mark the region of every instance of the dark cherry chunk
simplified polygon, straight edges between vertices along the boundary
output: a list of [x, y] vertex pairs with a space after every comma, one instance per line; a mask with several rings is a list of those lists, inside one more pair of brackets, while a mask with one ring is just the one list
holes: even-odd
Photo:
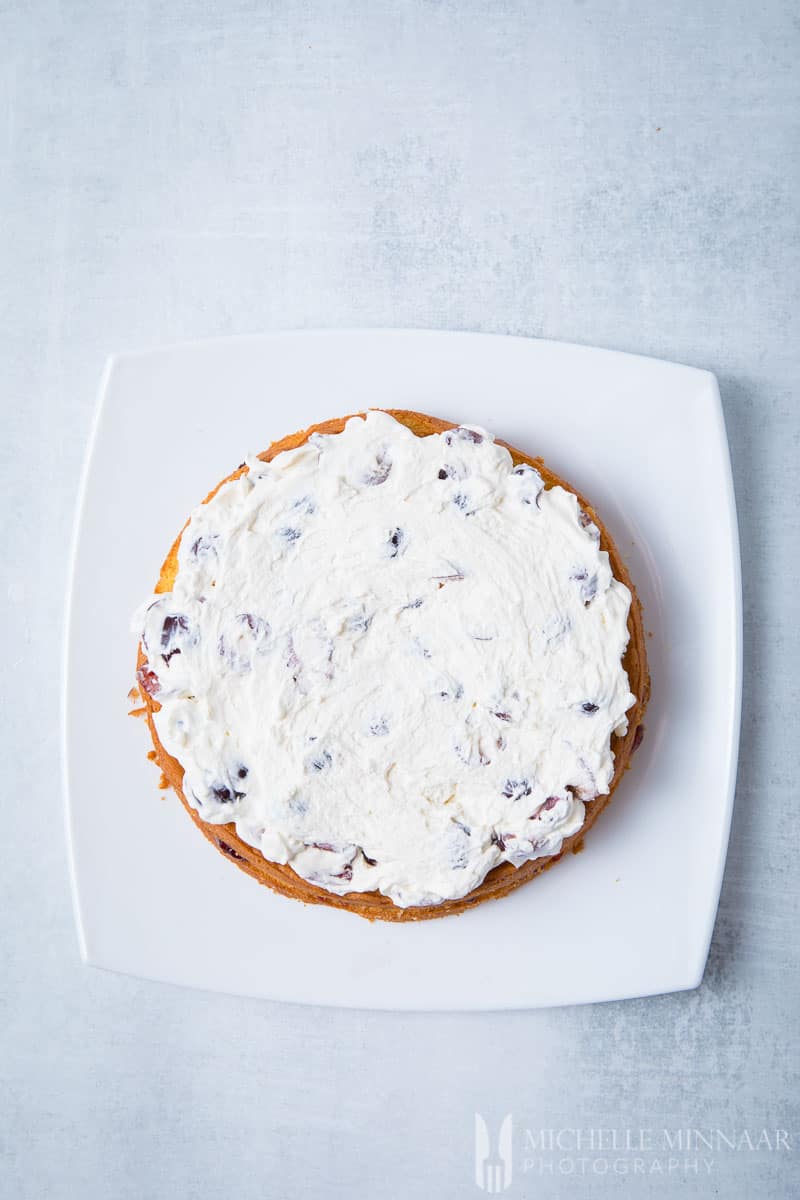
[[580, 507], [579, 512], [579, 522], [582, 528], [585, 529], [596, 543], [600, 543], [600, 531], [588, 513]]
[[236, 620], [243, 628], [249, 630], [255, 640], [260, 642], [266, 640], [270, 633], [270, 626], [268, 622], [261, 618], [251, 613], [242, 613], [237, 616]]
[[231, 788], [225, 784], [217, 784], [211, 787], [211, 793], [213, 797], [217, 802], [225, 804], [234, 802], [237, 797], [237, 793]]
[[301, 537], [302, 531], [295, 527], [283, 527], [278, 532], [280, 537], [289, 544], [290, 544], [296, 541]]
[[295, 650], [293, 642], [290, 636], [286, 665], [292, 674], [292, 679], [295, 684], [298, 684], [303, 668], [301, 661]]
[[174, 640], [182, 633], [188, 633], [188, 618], [182, 614], [165, 616], [162, 628], [161, 641], [162, 649], [166, 649], [170, 644]]
[[245, 857], [237, 852], [236, 850], [221, 839], [217, 839], [217, 846], [224, 854], [237, 861], [242, 862], [246, 861]]
[[404, 545], [405, 535], [402, 529], [397, 526], [390, 534], [388, 539], [389, 557], [394, 558], [400, 554]]
[[332, 757], [329, 751], [325, 750], [321, 754], [312, 756], [309, 760], [309, 764], [312, 769], [317, 772], [321, 772], [332, 765]]
[[539, 480], [539, 485], [537, 490], [532, 496], [523, 494], [521, 498], [523, 503], [529, 505], [535, 502], [537, 508], [541, 508], [540, 500], [544, 487], [540, 477], [533, 467], [528, 464], [522, 463], [513, 468], [512, 474], [520, 477], [531, 476], [536, 476]]
[[209, 795], [216, 802], [223, 805], [234, 804], [246, 796], [245, 784], [241, 781], [246, 779], [249, 773], [248, 768], [242, 764], [237, 765], [209, 787]]
[[468, 847], [465, 839], [471, 838], [471, 828], [459, 820], [454, 820], [453, 825], [459, 832], [452, 835], [448, 848], [449, 865], [451, 870], [465, 870], [467, 865], [469, 854]]
[[362, 847], [361, 852], [362, 856], [366, 864], [370, 866], [374, 866], [377, 865], [377, 860], [368, 856]]
[[484, 440], [484, 435], [473, 429], [468, 428], [464, 426], [460, 426], [445, 433], [444, 438], [445, 444], [449, 446], [453, 445], [455, 441], [471, 442], [475, 444], [481, 444]]
[[376, 464], [374, 468], [363, 475], [363, 483], [368, 486], [379, 486], [385, 482], [389, 475], [392, 468], [392, 464], [385, 452], [381, 452], [376, 455]]
[[581, 704], [581, 711], [587, 714], [592, 715], [598, 711], [598, 705], [588, 701]]
[[465, 479], [468, 474], [466, 466], [463, 462], [457, 462], [454, 464], [446, 463], [438, 470], [438, 479], [443, 480], [452, 479], [457, 481]]
[[223, 784], [221, 785], [215, 785], [212, 789], [212, 793], [217, 800], [221, 803], [231, 803], [244, 798], [247, 792], [237, 790], [233, 787], [228, 785]]
[[598, 578], [596, 573], [590, 577], [586, 568], [582, 568], [575, 571], [570, 575], [570, 579], [580, 585], [580, 595], [585, 607], [588, 607], [597, 594], [598, 586]]
[[303, 816], [308, 812], [309, 804], [305, 797], [296, 792], [287, 799], [287, 805], [291, 812], [299, 816]]
[[491, 761], [480, 743], [476, 745], [468, 743], [456, 743], [454, 747], [455, 752], [459, 759], [467, 766], [471, 768], [489, 765]]
[[[344, 865], [342, 872], [334, 873], [327, 873], [320, 875], [309, 877], [313, 882], [324, 882], [324, 880], [341, 879], [349, 882], [352, 878], [353, 870], [351, 862]], [[320, 850], [335, 853], [342, 853], [342, 848], [326, 842], [312, 842], [306, 844]]]
[[501, 852], [505, 852], [508, 848], [510, 844], [517, 840], [517, 835], [512, 832], [500, 832], [493, 830], [491, 837], [491, 843], [499, 848]]
[[219, 636], [217, 646], [218, 654], [226, 660], [231, 669], [244, 674], [251, 669], [253, 655], [263, 650], [271, 632], [271, 627], [267, 621], [251, 613], [240, 613]]
[[507, 779], [502, 790], [502, 794], [508, 798], [516, 801], [531, 794], [531, 789], [528, 779], [519, 780]]
[[581, 595], [585, 607], [588, 607], [597, 594], [598, 588], [598, 578], [596, 574], [588, 579], [581, 587]]
[[136, 676], [140, 689], [152, 697], [156, 695], [160, 690], [160, 682], [156, 674], [150, 668], [146, 663], [137, 669]]
[[191, 547], [191, 553], [194, 558], [198, 560], [206, 558], [212, 555], [216, 557], [218, 553], [217, 544], [220, 535], [214, 534], [202, 534], [193, 543]]
[[190, 634], [189, 618], [183, 614], [168, 614], [163, 621], [160, 642], [163, 660], [167, 666], [173, 656], [181, 653], [182, 648], [192, 644], [193, 640]]

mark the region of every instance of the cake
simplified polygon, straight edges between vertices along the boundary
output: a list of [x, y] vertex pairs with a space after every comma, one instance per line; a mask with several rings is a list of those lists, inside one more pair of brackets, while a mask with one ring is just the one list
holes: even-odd
[[276, 442], [223, 480], [190, 517], [165, 559], [154, 593], [137, 614], [137, 681], [157, 763], [197, 828], [232, 864], [287, 898], [342, 908], [372, 920], [408, 921], [451, 915], [510, 892], [582, 845], [584, 836], [612, 797], [642, 737], [649, 682], [640, 605], [624, 562], [593, 507], [544, 465], [473, 425], [458, 426], [415, 411], [372, 410], [327, 421]]

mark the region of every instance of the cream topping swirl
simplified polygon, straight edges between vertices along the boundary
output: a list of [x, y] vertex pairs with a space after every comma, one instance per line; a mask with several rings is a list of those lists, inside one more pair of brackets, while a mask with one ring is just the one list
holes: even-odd
[[273, 862], [288, 864], [299, 876], [333, 893], [380, 891], [401, 907], [430, 904], [467, 895], [496, 864], [553, 856], [584, 821], [584, 804], [609, 790], [614, 768], [611, 734], [624, 732], [633, 696], [621, 661], [628, 642], [629, 590], [614, 578], [598, 533], [570, 491], [545, 487], [535, 469], [520, 465], [482, 429], [468, 426], [421, 438], [383, 411], [370, 411], [333, 435], [317, 435], [267, 464], [253, 457], [244, 472], [194, 511], [182, 536], [173, 591], [152, 597], [137, 616], [147, 667], [140, 677], [161, 706], [154, 719], [160, 742], [184, 767], [183, 793], [206, 822], [235, 824], [239, 836]]

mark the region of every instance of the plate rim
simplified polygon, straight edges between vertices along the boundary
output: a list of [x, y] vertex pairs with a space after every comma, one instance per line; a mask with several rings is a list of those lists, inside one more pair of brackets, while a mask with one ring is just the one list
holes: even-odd
[[719, 393], [717, 377], [710, 369], [649, 354], [586, 343], [528, 335], [453, 328], [442, 329], [410, 326], [316, 326], [290, 327], [251, 332], [226, 334], [207, 337], [178, 339], [161, 344], [140, 346], [130, 350], [111, 350], [106, 357], [97, 402], [102, 409], [105, 391], [115, 370], [125, 362], [193, 350], [203, 347], [225, 346], [304, 337], [363, 336], [418, 336], [440, 338], [482, 339], [548, 347], [623, 358], [675, 369], [712, 379]]
[[733, 573], [731, 601], [734, 638], [732, 652], [734, 682], [726, 719], [727, 753], [727, 772], [723, 818], [719, 825], [719, 843], [712, 884], [713, 905], [709, 907], [702, 944], [704, 951], [698, 955], [695, 968], [696, 986], [700, 985], [704, 975], [716, 923], [729, 846], [738, 774], [740, 744], [743, 677], [743, 603], [740, 535], [731, 455], [719, 383], [715, 374], [708, 372], [713, 393], [713, 408], [716, 425], [716, 435], [720, 448], [724, 480], [728, 554]]

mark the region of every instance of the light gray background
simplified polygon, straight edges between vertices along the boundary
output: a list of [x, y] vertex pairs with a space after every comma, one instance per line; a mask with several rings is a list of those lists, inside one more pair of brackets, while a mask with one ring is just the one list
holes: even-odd
[[[274, 3], [22, 3], [0, 4], [0, 374], [5, 432], [0, 442], [10, 618], [2, 623], [4, 690], [2, 1121], [3, 1194], [12, 1197], [208, 1197], [471, 1196], [473, 1110], [495, 1120], [512, 1109], [519, 1127], [789, 1129], [795, 1153], [716, 1154], [712, 1177], [572, 1176], [574, 1195], [786, 1197], [798, 1194], [798, 859], [795, 851], [798, 765], [797, 508], [800, 234], [797, 221], [800, 25], [794, 3], [704, 2], [345, 0]], [[58, 691], [64, 590], [74, 502], [98, 378], [107, 352], [181, 339], [293, 326], [376, 324], [538, 334], [678, 359], [719, 373], [732, 447], [743, 545], [746, 649], [742, 752], [732, 846], [705, 984], [695, 993], [561, 1011], [473, 1016], [390, 1015], [305, 1009], [189, 992], [92, 971], [79, 964], [69, 893], [59, 784]], [[151, 487], [181, 443], [168, 421], [132, 448]], [[563, 1196], [564, 1181], [518, 1173], [509, 1195]]]

